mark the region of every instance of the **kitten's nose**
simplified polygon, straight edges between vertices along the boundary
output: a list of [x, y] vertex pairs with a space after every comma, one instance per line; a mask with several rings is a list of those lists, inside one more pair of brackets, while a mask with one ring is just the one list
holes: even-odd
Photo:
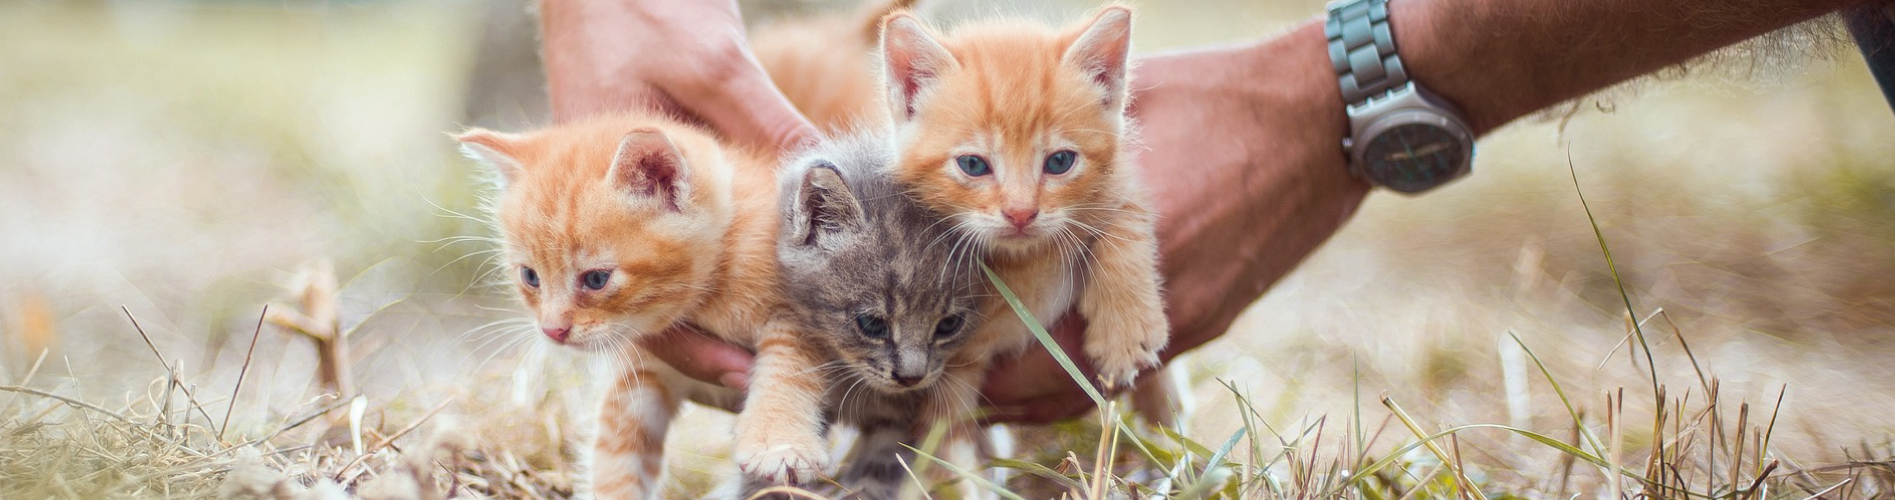
[[570, 332], [570, 327], [557, 327], [559, 328], [542, 327], [543, 333], [554, 341], [563, 343], [565, 342]]
[[1002, 211], [1004, 217], [1016, 228], [1023, 229], [1034, 222], [1039, 214], [1037, 207], [1031, 208], [1009, 208]]
[[921, 381], [923, 377], [917, 376], [908, 376], [900, 374], [894, 374], [893, 379], [899, 384], [904, 387], [913, 387]]

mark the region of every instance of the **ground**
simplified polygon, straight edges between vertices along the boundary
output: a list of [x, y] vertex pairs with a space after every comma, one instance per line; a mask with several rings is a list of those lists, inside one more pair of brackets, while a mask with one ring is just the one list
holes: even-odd
[[[0, 498], [197, 497], [341, 481], [361, 495], [410, 499], [410, 489], [522, 498], [570, 494], [571, 459], [588, 414], [583, 360], [497, 322], [521, 317], [506, 287], [491, 286], [477, 201], [478, 167], [456, 156], [445, 133], [473, 124], [518, 127], [534, 113], [495, 111], [483, 74], [523, 71], [480, 44], [491, 13], [449, 2], [12, 3], [0, 7], [0, 356]], [[1819, 27], [1725, 54], [1498, 131], [1482, 141], [1473, 177], [1422, 197], [1374, 194], [1352, 223], [1248, 311], [1226, 336], [1180, 360], [1197, 403], [1178, 439], [1142, 429], [1150, 454], [1122, 437], [1114, 477], [1149, 488], [1169, 484], [1180, 496], [1448, 498], [1471, 486], [1491, 497], [1868, 497], [1891, 494], [1895, 397], [1895, 196], [1895, 113], [1876, 91], [1856, 52]], [[1140, 52], [1261, 36], [1319, 12], [1317, 1], [1140, 4]], [[1023, 452], [1011, 488], [1028, 497], [1091, 496], [1101, 438], [1096, 418], [1043, 428], [1016, 428]], [[264, 309], [321, 318], [299, 294], [324, 261], [335, 271], [334, 324], [349, 332], [346, 365], [361, 408], [326, 394], [316, 341], [260, 319]], [[674, 436], [673, 493], [701, 496], [721, 480], [728, 417], [695, 407]], [[1022, 9], [1064, 19], [1085, 2], [1032, 2]], [[945, 18], [1000, 9], [982, 2], [933, 7]], [[1416, 448], [1418, 436], [1476, 423], [1534, 432], [1476, 426]], [[754, 14], [825, 8], [748, 1]], [[1034, 474], [1074, 475], [1076, 485]]]

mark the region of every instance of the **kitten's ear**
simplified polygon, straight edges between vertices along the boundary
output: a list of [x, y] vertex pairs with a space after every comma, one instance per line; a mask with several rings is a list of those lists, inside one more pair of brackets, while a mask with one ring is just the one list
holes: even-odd
[[835, 166], [826, 162], [820, 162], [807, 170], [796, 195], [794, 206], [796, 211], [792, 225], [792, 236], [804, 246], [814, 245], [823, 233], [834, 233], [854, 228], [863, 223], [863, 209], [859, 201], [843, 180], [839, 171]]
[[951, 53], [933, 37], [919, 19], [905, 12], [898, 12], [887, 17], [882, 22], [881, 51], [887, 96], [891, 114], [899, 124], [912, 118], [917, 108], [916, 99], [944, 73], [958, 66]]
[[615, 187], [629, 194], [657, 201], [674, 212], [681, 211], [682, 201], [688, 193], [688, 167], [682, 155], [668, 138], [659, 130], [648, 128], [639, 128], [622, 137], [606, 179]]
[[1100, 86], [1107, 94], [1103, 103], [1108, 109], [1121, 110], [1126, 100], [1126, 93], [1131, 36], [1131, 10], [1126, 6], [1114, 5], [1100, 11], [1085, 30], [1079, 33], [1062, 58], [1065, 63], [1082, 69], [1096, 85]]
[[453, 137], [459, 142], [462, 155], [481, 163], [496, 172], [499, 186], [503, 191], [523, 173], [523, 165], [518, 158], [518, 152], [525, 138], [520, 135], [496, 132], [478, 128], [472, 128]]

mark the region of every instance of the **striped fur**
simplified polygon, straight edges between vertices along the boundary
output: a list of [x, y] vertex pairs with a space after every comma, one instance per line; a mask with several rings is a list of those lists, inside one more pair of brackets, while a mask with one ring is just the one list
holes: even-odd
[[[910, 14], [896, 13], [884, 21], [882, 50], [888, 109], [901, 133], [894, 179], [911, 188], [924, 205], [945, 214], [988, 251], [988, 264], [1024, 299], [1038, 321], [1048, 325], [1074, 305], [1090, 321], [1083, 346], [1107, 388], [1128, 387], [1140, 370], [1155, 366], [1169, 333], [1160, 293], [1153, 217], [1126, 151], [1133, 129], [1126, 115], [1131, 9], [1114, 5], [1099, 10], [1088, 21], [1062, 30], [1014, 20], [965, 24], [944, 38]], [[1023, 324], [996, 302], [989, 306], [987, 329], [1000, 331], [991, 337], [1017, 343], [1028, 337]], [[1068, 171], [1052, 169], [1055, 155], [1072, 155]], [[969, 157], [979, 159], [988, 171], [968, 172], [963, 166]]]
[[[592, 492], [599, 498], [658, 498], [663, 479], [663, 437], [683, 398], [732, 398], [730, 392], [692, 380], [640, 350], [636, 342], [683, 321], [717, 337], [758, 351], [743, 412], [737, 416], [734, 457], [745, 474], [761, 483], [811, 481], [830, 464], [821, 435], [822, 380], [813, 370], [820, 358], [795, 324], [783, 320], [775, 253], [777, 221], [776, 184], [766, 173], [775, 159], [725, 147], [708, 133], [665, 117], [623, 113], [524, 134], [471, 130], [458, 136], [468, 154], [496, 169], [503, 182], [496, 209], [503, 238], [503, 262], [542, 330], [557, 343], [610, 356], [617, 368], [602, 403], [592, 462]], [[588, 273], [604, 273], [609, 279], [588, 282]]]
[[[899, 497], [904, 486], [913, 484], [897, 460], [913, 463], [915, 456], [904, 444], [917, 447], [935, 425], [948, 425], [951, 449], [972, 450], [981, 436], [974, 417], [985, 360], [972, 357], [982, 298], [975, 263], [979, 249], [901, 191], [883, 172], [892, 163], [892, 147], [886, 134], [859, 133], [822, 144], [785, 168], [780, 183], [783, 219], [778, 246], [785, 294], [795, 298], [791, 316], [822, 346], [829, 362], [822, 371], [830, 377], [826, 408], [829, 419], [861, 429], [862, 434], [838, 477], [847, 497], [879, 499]], [[959, 452], [959, 464], [970, 471], [979, 467], [972, 452]], [[864, 329], [864, 318], [886, 325], [883, 329]], [[933, 480], [953, 479], [939, 474]]]

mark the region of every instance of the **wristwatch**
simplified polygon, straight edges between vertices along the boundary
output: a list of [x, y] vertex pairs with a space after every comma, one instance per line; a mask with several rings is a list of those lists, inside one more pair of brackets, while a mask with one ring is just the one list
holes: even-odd
[[1372, 184], [1410, 194], [1429, 190], [1466, 175], [1472, 169], [1473, 135], [1456, 109], [1408, 78], [1396, 48], [1389, 21], [1387, 0], [1341, 0], [1329, 4], [1325, 29], [1330, 57], [1338, 76], [1351, 134], [1342, 141], [1351, 174]]

